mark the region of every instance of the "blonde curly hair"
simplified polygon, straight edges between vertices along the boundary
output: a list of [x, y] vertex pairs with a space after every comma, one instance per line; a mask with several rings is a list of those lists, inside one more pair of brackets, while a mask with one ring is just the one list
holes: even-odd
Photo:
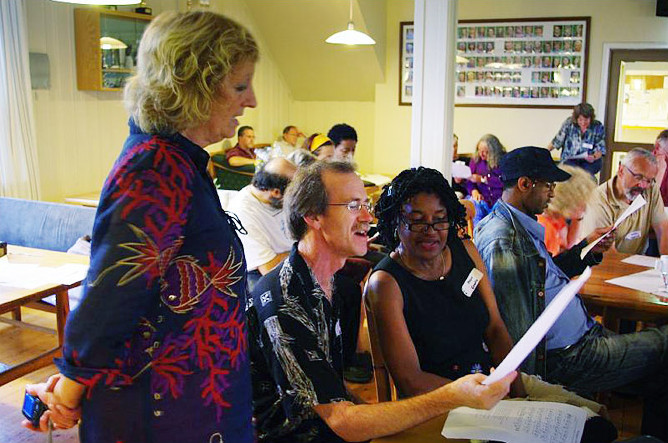
[[547, 211], [557, 214], [561, 214], [564, 218], [573, 218], [575, 211], [587, 203], [589, 197], [597, 186], [592, 176], [585, 170], [581, 168], [568, 165], [559, 165], [559, 168], [569, 173], [572, 177], [565, 181], [557, 183], [554, 191], [554, 195], [547, 207]]
[[222, 81], [237, 64], [248, 61], [257, 62], [259, 55], [257, 43], [247, 29], [227, 17], [206, 11], [182, 12], [168, 12], [161, 14], [152, 21], [145, 31], [138, 49], [137, 74], [127, 81], [124, 93], [125, 106], [135, 122], [144, 132], [173, 134], [204, 123], [209, 119], [212, 105]]

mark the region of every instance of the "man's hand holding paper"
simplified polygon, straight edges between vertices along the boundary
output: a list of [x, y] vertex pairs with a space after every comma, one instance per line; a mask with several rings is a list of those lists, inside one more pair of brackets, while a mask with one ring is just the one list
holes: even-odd
[[[616, 228], [628, 217], [639, 209], [646, 204], [646, 201], [642, 195], [638, 195], [629, 206], [615, 222], [612, 228]], [[596, 240], [591, 243], [589, 243], [587, 247], [583, 248], [581, 252], [581, 259], [583, 259], [589, 251], [593, 249], [601, 240], [607, 236], [602, 236]]]
[[591, 233], [586, 237], [587, 243], [588, 245], [594, 243], [596, 244], [592, 249], [593, 252], [598, 253], [602, 253], [606, 251], [613, 245], [615, 237], [614, 237], [616, 228], [612, 226], [603, 227], [597, 228]]

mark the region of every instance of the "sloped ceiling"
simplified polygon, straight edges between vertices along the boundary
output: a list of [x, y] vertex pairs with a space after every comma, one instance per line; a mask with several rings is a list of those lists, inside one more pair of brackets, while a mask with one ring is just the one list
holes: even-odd
[[353, 17], [355, 29], [366, 32], [376, 40], [377, 45], [350, 47], [324, 43], [327, 37], [346, 28], [349, 16], [349, 0], [246, 0], [245, 3], [259, 28], [271, 54], [281, 70], [295, 100], [316, 101], [374, 101], [375, 83], [383, 82], [386, 45], [386, 0], [353, 0]]

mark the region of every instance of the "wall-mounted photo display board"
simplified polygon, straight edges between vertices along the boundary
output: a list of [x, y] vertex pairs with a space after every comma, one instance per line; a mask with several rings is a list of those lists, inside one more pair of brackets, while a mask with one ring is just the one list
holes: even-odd
[[[570, 108], [585, 100], [586, 94], [590, 17], [561, 17], [555, 18], [464, 20], [458, 22], [456, 43], [457, 47], [455, 99], [456, 106]], [[410, 105], [412, 101], [414, 31], [412, 22], [401, 22], [400, 83], [399, 100], [401, 105]]]

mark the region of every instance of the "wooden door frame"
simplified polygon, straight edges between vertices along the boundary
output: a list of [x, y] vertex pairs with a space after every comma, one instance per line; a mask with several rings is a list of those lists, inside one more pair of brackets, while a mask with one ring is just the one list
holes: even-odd
[[[664, 42], [619, 42], [617, 43], [603, 43], [603, 49], [601, 71], [601, 76], [599, 88], [599, 100], [597, 108], [597, 119], [606, 124], [609, 112], [608, 107], [613, 104], [607, 103], [608, 91], [611, 86], [610, 82], [615, 79], [610, 79], [612, 50], [639, 50], [668, 49], [668, 43]], [[612, 160], [611, 144], [614, 134], [613, 127], [606, 125], [606, 146], [609, 150], [606, 154], [601, 172], [601, 182], [610, 178], [614, 171], [610, 171], [610, 167]], [[628, 146], [623, 146], [625, 150], [629, 150], [633, 147], [644, 145], [637, 143], [627, 143]], [[615, 110], [616, 108], [616, 97], [615, 99]]]

